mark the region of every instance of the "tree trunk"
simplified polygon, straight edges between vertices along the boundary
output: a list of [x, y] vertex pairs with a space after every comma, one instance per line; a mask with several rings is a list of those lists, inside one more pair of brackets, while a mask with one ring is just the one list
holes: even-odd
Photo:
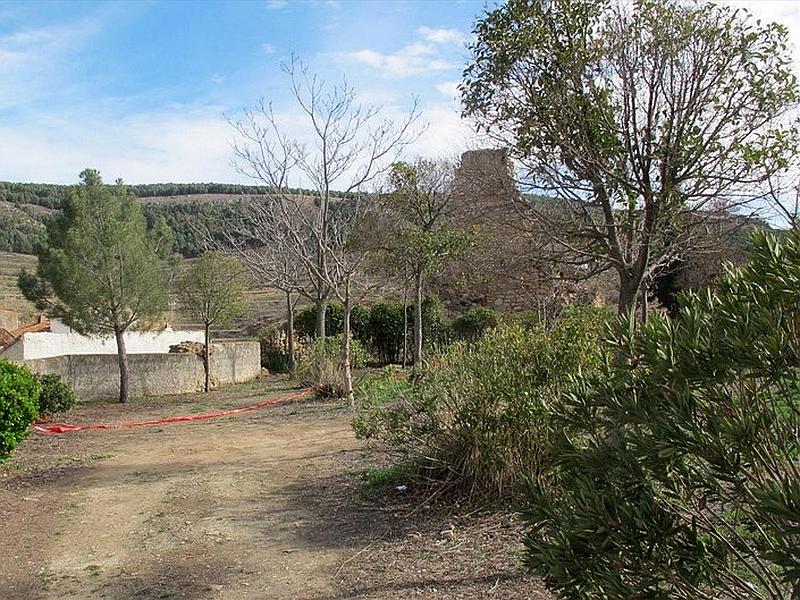
[[619, 272], [619, 287], [618, 312], [620, 315], [625, 314], [629, 314], [635, 311], [637, 303], [637, 297], [640, 291], [640, 283], [641, 279], [625, 272]]
[[402, 359], [402, 366], [404, 369], [407, 365], [408, 351], [408, 342], [407, 338], [408, 330], [408, 285], [406, 280], [404, 286], [403, 309], [403, 336]]
[[294, 333], [294, 304], [293, 304], [290, 292], [286, 292], [287, 308], [287, 338], [288, 364], [289, 372], [293, 374], [295, 367]]
[[327, 298], [323, 297], [318, 297], [315, 302], [316, 312], [315, 335], [316, 339], [324, 339], [326, 336], [326, 327], [325, 318], [327, 306]]
[[423, 322], [422, 315], [423, 293], [423, 282], [421, 270], [418, 270], [415, 276], [414, 335], [413, 362], [415, 370], [421, 367], [423, 355]]
[[204, 336], [203, 362], [204, 370], [204, 390], [207, 394], [210, 390], [210, 327], [209, 323], [205, 323]]
[[641, 322], [645, 325], [647, 322], [649, 309], [648, 294], [648, 287], [645, 281], [642, 281], [641, 286]]
[[350, 294], [350, 282], [348, 278], [345, 283], [345, 299], [343, 313], [342, 358], [342, 371], [344, 386], [344, 394], [351, 409], [355, 409], [351, 364], [351, 329], [350, 325], [352, 308]]
[[119, 403], [126, 403], [129, 398], [129, 379], [126, 349], [123, 330], [115, 326], [115, 336], [118, 354], [119, 378]]

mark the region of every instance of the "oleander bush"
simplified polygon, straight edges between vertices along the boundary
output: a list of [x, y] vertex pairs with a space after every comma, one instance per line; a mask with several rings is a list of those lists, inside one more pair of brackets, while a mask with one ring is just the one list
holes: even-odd
[[451, 325], [452, 335], [454, 339], [474, 342], [481, 338], [485, 332], [498, 325], [499, 319], [498, 313], [486, 307], [480, 306], [476, 306], [453, 319]]
[[41, 388], [36, 376], [24, 367], [16, 365], [4, 359], [0, 359], [0, 461], [7, 459], [11, 454], [16, 446], [28, 435], [31, 423], [35, 421], [38, 416], [38, 404]]
[[611, 340], [614, 349], [600, 369], [577, 372], [554, 419], [548, 421], [554, 464], [546, 480], [531, 481], [526, 564], [563, 597], [586, 599], [646, 598], [667, 599], [733, 598], [772, 599], [800, 597], [800, 233], [794, 232], [779, 239], [764, 233], [755, 234], [748, 264], [738, 270], [728, 269], [714, 290], [684, 295], [676, 320], [655, 314], [640, 328], [625, 320]]

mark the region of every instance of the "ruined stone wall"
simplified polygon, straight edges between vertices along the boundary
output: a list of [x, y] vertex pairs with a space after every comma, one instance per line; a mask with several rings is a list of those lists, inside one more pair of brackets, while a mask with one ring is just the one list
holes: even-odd
[[476, 245], [465, 258], [452, 266], [437, 283], [437, 290], [450, 308], [461, 309], [478, 304], [502, 311], [536, 310], [547, 314], [566, 302], [589, 302], [603, 298], [600, 291], [609, 286], [601, 277], [585, 283], [560, 280], [552, 265], [537, 259], [539, 255], [538, 249], [545, 240], [530, 221], [527, 200], [521, 195], [514, 176], [512, 163], [504, 149], [487, 149], [464, 152], [454, 178], [453, 205], [454, 219], [459, 226], [476, 228], [479, 233]]
[[[447, 280], [439, 291], [450, 308], [466, 307], [478, 304], [505, 311], [525, 310], [538, 308], [541, 278], [531, 261], [531, 240], [523, 215], [524, 207], [522, 197], [517, 187], [506, 151], [501, 149], [487, 149], [465, 152], [462, 157], [454, 179], [453, 204], [454, 219], [460, 227], [476, 227], [479, 233], [477, 246], [445, 275]], [[457, 285], [459, 281], [466, 283], [462, 286]]]
[[[159, 354], [133, 354], [128, 356], [128, 366], [130, 374], [131, 396], [169, 395], [196, 392], [203, 389], [204, 375], [202, 359], [195, 354], [183, 353], [163, 353]], [[119, 376], [117, 356], [109, 354], [83, 354], [17, 361], [38, 373], [56, 373], [74, 387], [78, 400], [109, 399], [117, 397], [119, 392]], [[212, 344], [211, 361], [211, 375], [212, 385], [247, 382], [260, 374], [260, 347], [258, 341], [237, 341]]]

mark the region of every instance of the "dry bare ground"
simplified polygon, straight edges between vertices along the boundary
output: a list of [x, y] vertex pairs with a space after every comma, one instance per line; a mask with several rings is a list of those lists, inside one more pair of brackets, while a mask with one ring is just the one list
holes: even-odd
[[[523, 575], [518, 565], [519, 527], [510, 515], [455, 514], [407, 501], [403, 495], [364, 498], [359, 474], [373, 457], [352, 437], [347, 410], [340, 406], [313, 401], [300, 401], [222, 419], [125, 430], [90, 431], [54, 436], [34, 435], [22, 444], [13, 460], [0, 467], [0, 599], [176, 598], [231, 599], [458, 598], [548, 598], [538, 580]], [[130, 405], [99, 404], [79, 405], [68, 414], [69, 422], [124, 422], [250, 404], [266, 398], [292, 394], [280, 381], [233, 387], [210, 394], [133, 401]]]

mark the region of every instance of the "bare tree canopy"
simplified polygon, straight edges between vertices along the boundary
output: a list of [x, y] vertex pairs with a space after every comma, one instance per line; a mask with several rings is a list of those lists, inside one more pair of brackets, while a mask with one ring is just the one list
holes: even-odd
[[[268, 101], [261, 99], [253, 110], [230, 122], [239, 135], [234, 150], [234, 164], [239, 172], [267, 186], [268, 190], [264, 196], [251, 198], [244, 213], [242, 228], [249, 239], [237, 245], [245, 263], [252, 266], [256, 256], [271, 264], [266, 270], [270, 282], [280, 284], [287, 292], [287, 305], [291, 313], [291, 303], [288, 293], [295, 292], [312, 300], [316, 306], [316, 333], [318, 338], [325, 338], [325, 313], [329, 298], [336, 296], [345, 304], [342, 361], [346, 393], [352, 402], [352, 385], [350, 369], [349, 318], [356, 292], [368, 285], [367, 258], [372, 249], [368, 229], [374, 205], [365, 193], [384, 175], [406, 147], [418, 134], [416, 126], [419, 116], [415, 100], [401, 123], [384, 118], [380, 107], [358, 104], [354, 89], [345, 81], [331, 84], [311, 73], [301, 61], [293, 59], [282, 67], [304, 127], [297, 134], [295, 122], [286, 122]], [[309, 194], [294, 194], [289, 187], [294, 182], [313, 188]]]
[[587, 270], [615, 269], [619, 277], [619, 304], [621, 312], [635, 308], [638, 289], [647, 286], [655, 273], [709, 236], [722, 217], [752, 201], [768, 175], [784, 167], [798, 140], [797, 124], [787, 117], [800, 97], [787, 46], [787, 30], [776, 24], [761, 25], [745, 12], [706, 3], [640, 0], [631, 3], [613, 0], [511, 0], [476, 23], [471, 63], [465, 71], [462, 93], [465, 114], [476, 119], [478, 126], [511, 150], [529, 190], [559, 200], [531, 202], [530, 215], [550, 241], [548, 256]]
[[[317, 305], [317, 337], [324, 337], [325, 307], [345, 269], [341, 261], [348, 239], [348, 231], [361, 212], [361, 195], [386, 172], [402, 151], [418, 135], [415, 126], [419, 116], [415, 101], [403, 122], [398, 123], [381, 116], [381, 107], [358, 104], [354, 89], [345, 81], [331, 84], [311, 73], [301, 61], [293, 59], [282, 67], [295, 103], [301, 114], [304, 127], [298, 137], [290, 131], [291, 123], [283, 122], [271, 103], [262, 99], [239, 119], [230, 121], [239, 138], [234, 148], [234, 165], [239, 172], [267, 186], [271, 191], [259, 201], [261, 208], [254, 207], [252, 235], [269, 246], [277, 234], [294, 262], [304, 270], [303, 285], [298, 292], [312, 299]], [[313, 187], [312, 195], [291, 194], [288, 189], [291, 182], [302, 182]]]

